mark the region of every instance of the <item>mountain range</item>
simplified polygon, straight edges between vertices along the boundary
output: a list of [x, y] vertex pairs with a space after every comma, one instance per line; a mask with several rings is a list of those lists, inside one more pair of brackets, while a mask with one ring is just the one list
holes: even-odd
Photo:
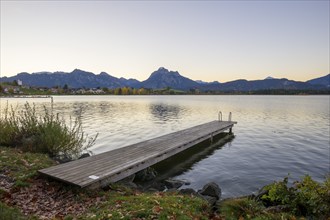
[[32, 74], [24, 72], [11, 77], [4, 77], [0, 78], [0, 82], [11, 82], [15, 80], [20, 80], [25, 85], [37, 87], [50, 87], [59, 86], [63, 87], [65, 84], [72, 88], [95, 88], [99, 87], [114, 88], [122, 87], [143, 88], [160, 89], [165, 88], [169, 88], [187, 91], [193, 89], [198, 89], [204, 91], [250, 91], [274, 89], [297, 90], [330, 90], [330, 74], [303, 82], [289, 80], [285, 78], [279, 79], [268, 77], [262, 80], [249, 80], [241, 79], [223, 83], [219, 83], [218, 81], [210, 82], [204, 82], [199, 80], [195, 81], [181, 75], [176, 71], [170, 71], [167, 69], [162, 67], [152, 73], [149, 78], [143, 81], [139, 81], [135, 79], [131, 79], [119, 78], [112, 76], [107, 73], [103, 72], [97, 75], [91, 72], [76, 69], [69, 73], [65, 72], [44, 72], [32, 73]]

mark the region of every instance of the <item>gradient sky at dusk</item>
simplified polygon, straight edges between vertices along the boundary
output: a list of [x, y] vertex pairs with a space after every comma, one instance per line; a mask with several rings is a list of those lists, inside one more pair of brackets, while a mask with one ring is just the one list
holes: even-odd
[[162, 66], [195, 80], [214, 81], [224, 82], [242, 78], [247, 79], [262, 79], [268, 76], [304, 81], [329, 74], [329, 1], [183, 1], [133, 1], [45, 1], [1, 1], [1, 63], [0, 68], [1, 76], [11, 76], [20, 72], [61, 71], [71, 72], [75, 67], [98, 74], [103, 71], [117, 77], [135, 78], [143, 81], [155, 70]]

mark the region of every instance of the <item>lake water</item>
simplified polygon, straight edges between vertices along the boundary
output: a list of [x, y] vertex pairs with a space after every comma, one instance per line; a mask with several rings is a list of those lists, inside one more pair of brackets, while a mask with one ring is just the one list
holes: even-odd
[[[330, 147], [329, 132], [330, 122], [329, 109], [330, 101], [329, 96], [248, 96], [228, 95], [226, 96], [54, 96], [54, 111], [62, 114], [66, 117], [75, 116], [81, 111], [84, 130], [89, 135], [99, 134], [97, 141], [91, 150], [96, 154], [125, 146], [155, 137], [214, 120], [218, 119], [218, 112], [222, 111], [224, 120], [228, 118], [228, 113], [232, 112], [232, 120], [239, 122], [233, 128], [235, 137], [228, 142], [212, 145], [205, 143], [200, 148], [212, 148], [201, 156], [196, 158], [187, 166], [174, 173], [172, 177], [189, 181], [191, 185], [187, 186], [195, 189], [199, 189], [208, 182], [213, 181], [219, 184], [223, 192], [223, 197], [238, 196], [249, 194], [255, 192], [264, 185], [283, 178], [290, 173], [291, 179], [296, 180], [307, 173], [319, 181], [323, 181], [325, 176], [329, 173]], [[9, 103], [20, 106], [27, 101], [36, 103], [38, 108], [43, 104], [50, 106], [48, 99], [9, 99]], [[1, 108], [4, 108], [7, 99], [1, 98]], [[165, 170], [171, 171], [175, 168], [168, 165]]]

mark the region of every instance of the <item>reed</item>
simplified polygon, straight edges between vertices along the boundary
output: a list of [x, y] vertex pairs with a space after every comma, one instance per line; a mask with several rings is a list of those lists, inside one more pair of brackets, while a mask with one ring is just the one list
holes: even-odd
[[69, 125], [66, 122], [63, 117], [60, 116], [59, 113], [55, 114], [45, 106], [42, 113], [37, 113], [36, 110], [35, 105], [30, 105], [27, 101], [22, 110], [18, 110], [12, 106], [7, 105], [0, 119], [0, 145], [19, 148], [25, 151], [37, 153], [43, 153], [47, 154], [51, 157], [76, 159], [84, 152], [94, 144], [97, 136], [89, 137], [83, 132], [80, 116], [73, 119], [71, 117]]

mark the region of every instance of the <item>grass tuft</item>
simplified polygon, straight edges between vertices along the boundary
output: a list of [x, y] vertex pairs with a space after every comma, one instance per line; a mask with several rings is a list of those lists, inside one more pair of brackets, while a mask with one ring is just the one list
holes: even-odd
[[10, 207], [9, 207], [1, 202], [0, 203], [0, 220], [23, 220], [27, 219], [20, 211], [14, 208]]
[[1, 168], [0, 173], [4, 174], [7, 178], [8, 184], [13, 184], [19, 187], [24, 186], [28, 186], [29, 184], [28, 180], [33, 177], [37, 175], [37, 171], [55, 164], [56, 163], [47, 156], [48, 155], [35, 153], [23, 152], [14, 148], [4, 147], [0, 147], [0, 166]]
[[90, 210], [90, 214], [86, 216], [86, 219], [109, 219], [107, 218], [116, 219], [184, 219], [208, 219], [210, 209], [206, 201], [196, 197], [186, 196], [180, 195], [176, 193], [141, 193], [129, 195], [126, 194], [122, 195], [120, 190], [120, 192], [109, 194], [107, 202], [103, 203], [101, 206], [95, 207]]

